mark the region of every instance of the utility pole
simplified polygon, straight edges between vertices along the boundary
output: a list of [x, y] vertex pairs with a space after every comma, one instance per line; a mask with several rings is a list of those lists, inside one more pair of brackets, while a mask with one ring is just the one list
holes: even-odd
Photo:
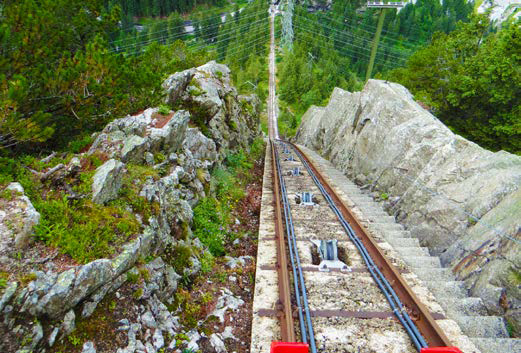
[[294, 0], [287, 0], [286, 5], [284, 11], [282, 25], [282, 46], [286, 48], [288, 51], [292, 51], [294, 35], [292, 21], [294, 9]]
[[371, 77], [372, 71], [373, 69], [380, 38], [384, 20], [385, 16], [385, 10], [388, 8], [399, 8], [404, 6], [406, 2], [394, 2], [372, 1], [367, 1], [367, 8], [380, 8], [380, 11], [378, 20], [377, 29], [373, 41], [372, 46], [369, 63], [367, 68], [366, 79], [366, 83]]

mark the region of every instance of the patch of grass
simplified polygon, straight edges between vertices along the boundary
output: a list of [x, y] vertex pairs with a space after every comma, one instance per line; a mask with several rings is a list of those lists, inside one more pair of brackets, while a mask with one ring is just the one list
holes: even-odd
[[252, 143], [250, 149], [250, 159], [254, 160], [258, 160], [264, 157], [265, 149], [265, 144], [264, 140], [260, 137], [257, 137]]
[[387, 200], [389, 199], [389, 195], [388, 194], [384, 192], [385, 193], [381, 193], [380, 196], [380, 198], [383, 200]]
[[189, 90], [189, 94], [192, 96], [196, 97], [201, 95], [205, 93], [205, 92], [197, 88], [190, 88]]
[[513, 323], [508, 319], [506, 321], [506, 327], [509, 337], [513, 338], [514, 337], [516, 336], [515, 327]]
[[215, 191], [215, 197], [207, 197], [201, 200], [194, 209], [193, 227], [194, 235], [198, 237], [203, 244], [207, 246], [213, 256], [220, 256], [224, 254], [225, 243], [234, 239], [234, 235], [227, 231], [232, 222], [232, 212], [241, 198], [244, 197], [244, 186], [248, 181], [250, 176], [248, 172], [255, 164], [251, 161], [262, 157], [264, 153], [264, 141], [259, 138], [254, 141], [248, 155], [245, 151], [241, 150], [236, 153], [227, 155], [225, 160], [226, 164], [226, 168], [218, 168], [212, 172], [211, 189]]
[[7, 279], [3, 278], [0, 278], [0, 288], [2, 288], [2, 289], [7, 287]]
[[206, 197], [194, 208], [194, 216], [193, 221], [194, 231], [194, 235], [198, 237], [205, 246], [206, 244], [213, 256], [220, 256], [224, 254], [224, 248], [225, 228], [227, 224], [227, 220], [223, 218], [224, 211], [220, 202], [214, 198]]
[[151, 167], [147, 166], [129, 164], [127, 167], [127, 172], [123, 177], [122, 186], [120, 190], [118, 199], [108, 203], [108, 204], [120, 207], [124, 207], [128, 205], [132, 208], [133, 212], [137, 213], [142, 217], [143, 221], [147, 224], [150, 217], [154, 215], [158, 215], [160, 207], [158, 202], [149, 202], [143, 197], [138, 195], [142, 186], [148, 177], [151, 177], [155, 181], [159, 180], [160, 176], [159, 172]]
[[0, 199], [4, 199], [8, 201], [11, 201], [18, 197], [22, 195], [22, 194], [15, 190], [14, 190], [7, 189], [7, 188], [1, 191], [0, 192]]

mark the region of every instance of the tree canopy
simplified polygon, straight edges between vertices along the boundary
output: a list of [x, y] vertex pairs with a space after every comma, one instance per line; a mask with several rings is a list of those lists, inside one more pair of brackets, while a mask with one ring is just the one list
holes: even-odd
[[421, 100], [431, 107], [437, 116], [456, 132], [492, 150], [504, 149], [516, 153], [521, 153], [521, 51], [521, 29], [520, 22], [505, 23], [500, 31], [489, 33], [490, 25], [486, 15], [473, 16], [471, 23], [460, 23], [457, 30], [449, 34], [437, 33], [430, 45], [414, 54], [410, 59], [406, 68], [398, 69], [390, 73], [389, 78], [403, 84], [411, 90], [417, 99]]

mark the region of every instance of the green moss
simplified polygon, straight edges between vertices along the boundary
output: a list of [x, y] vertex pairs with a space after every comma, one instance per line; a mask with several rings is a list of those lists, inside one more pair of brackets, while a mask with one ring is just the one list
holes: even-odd
[[191, 80], [189, 85], [195, 87], [199, 89], [201, 89], [201, 86], [198, 80], [194, 77], [193, 76], [192, 80]]
[[196, 327], [199, 320], [204, 318], [202, 315], [201, 306], [193, 301], [189, 291], [183, 289], [179, 289], [175, 295], [175, 305], [181, 309], [180, 316], [180, 321], [182, 325], [186, 328], [191, 329]]
[[127, 279], [127, 281], [131, 283], [136, 284], [138, 282], [139, 278], [139, 274], [137, 273], [131, 272], [133, 271], [129, 271], [126, 273]]
[[140, 268], [138, 269], [140, 270], [138, 270], [141, 277], [146, 281], [150, 281], [151, 277], [151, 275], [148, 269], [144, 267]]
[[254, 114], [254, 110], [253, 105], [249, 102], [245, 100], [241, 100], [240, 103], [243, 114], [253, 116]]
[[508, 277], [509, 282], [512, 283], [513, 286], [517, 286], [516, 287], [521, 285], [521, 273], [520, 271], [515, 269], [511, 269], [509, 274]]
[[230, 120], [228, 124], [230, 128], [234, 131], [238, 131], [238, 127], [235, 121], [231, 120]]
[[1, 191], [0, 192], [0, 199], [4, 199], [8, 201], [11, 201], [17, 198], [18, 197], [23, 195], [23, 194], [15, 190], [5, 189]]
[[141, 288], [137, 289], [133, 294], [133, 296], [136, 300], [141, 298], [143, 294], [143, 289]]
[[205, 92], [196, 88], [192, 88], [189, 90], [189, 94], [192, 96], [196, 97], [201, 95], [205, 93]]
[[22, 275], [19, 279], [19, 283], [20, 281], [21, 286], [25, 286], [29, 283], [37, 279], [37, 277], [35, 273], [30, 273]]
[[164, 154], [159, 152], [155, 154], [154, 155], [154, 160], [156, 164], [164, 162], [166, 158]]
[[204, 184], [206, 183], [205, 177], [206, 173], [205, 169], [201, 168], [198, 168], [196, 171], [196, 176], [199, 181]]

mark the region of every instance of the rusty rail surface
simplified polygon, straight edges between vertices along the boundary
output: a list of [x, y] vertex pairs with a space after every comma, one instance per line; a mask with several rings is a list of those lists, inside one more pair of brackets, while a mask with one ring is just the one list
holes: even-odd
[[270, 139], [272, 176], [274, 201], [274, 207], [275, 229], [277, 248], [277, 264], [279, 300], [277, 304], [277, 310], [280, 321], [281, 333], [281, 340], [287, 342], [295, 342], [295, 332], [293, 323], [293, 319], [291, 303], [291, 291], [287, 257], [285, 236], [282, 218], [281, 202], [279, 180], [278, 171], [276, 167], [275, 145]]
[[393, 266], [368, 232], [361, 224], [357, 218], [342, 201], [302, 150], [292, 143], [287, 142], [296, 150], [300, 153], [331, 198], [345, 219], [351, 226], [355, 234], [361, 241], [374, 261], [402, 302], [408, 313], [429, 345], [430, 346], [450, 346], [451, 344], [449, 340], [435, 321], [432, 315], [420, 301], [409, 286], [401, 276], [397, 269]]

